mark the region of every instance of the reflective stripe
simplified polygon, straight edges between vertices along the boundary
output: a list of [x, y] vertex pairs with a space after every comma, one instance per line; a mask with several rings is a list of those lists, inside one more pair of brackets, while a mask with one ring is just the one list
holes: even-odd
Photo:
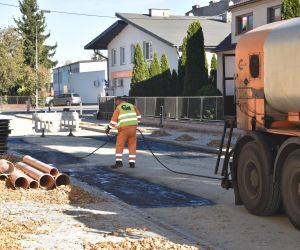
[[117, 123], [118, 122], [112, 121], [110, 121], [110, 123], [116, 125]]
[[137, 121], [137, 118], [126, 118], [128, 119], [124, 119], [120, 121], [119, 120], [118, 126], [122, 123], [130, 121]]
[[116, 157], [116, 159], [115, 157], [116, 161], [122, 161], [122, 158], [120, 158]]
[[137, 156], [135, 155], [129, 155], [129, 157], [131, 157], [135, 158]]
[[135, 163], [135, 160], [129, 160], [129, 162], [131, 162]]
[[115, 156], [121, 156], [121, 158], [123, 154], [115, 154]]
[[119, 115], [119, 119], [123, 117], [130, 116], [134, 116], [137, 114], [135, 113], [125, 113], [127, 114], [123, 114]]

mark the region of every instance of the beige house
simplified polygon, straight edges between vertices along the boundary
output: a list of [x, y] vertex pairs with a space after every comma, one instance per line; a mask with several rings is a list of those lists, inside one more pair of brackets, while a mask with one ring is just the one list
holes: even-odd
[[220, 90], [223, 90], [223, 97], [233, 105], [226, 107], [224, 111], [225, 115], [230, 115], [235, 112], [234, 99], [234, 91], [235, 55], [235, 46], [241, 35], [255, 28], [263, 25], [269, 23], [281, 20], [281, 8], [282, 0], [242, 0], [230, 6], [227, 10], [231, 11], [232, 18], [231, 29], [231, 34], [227, 37], [217, 46], [216, 51], [218, 58], [218, 80], [217, 85]]

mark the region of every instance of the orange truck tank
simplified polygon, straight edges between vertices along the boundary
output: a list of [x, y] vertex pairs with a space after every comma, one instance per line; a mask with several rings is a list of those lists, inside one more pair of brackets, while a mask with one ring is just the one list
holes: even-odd
[[[236, 126], [245, 132], [239, 138], [231, 151], [227, 150], [224, 161], [222, 174], [224, 178], [221, 186], [234, 189], [236, 205], [244, 205], [250, 213], [262, 216], [274, 215], [282, 203], [287, 215], [293, 225], [300, 230], [300, 125], [299, 121], [300, 103], [300, 17], [288, 20], [276, 22], [262, 26], [242, 35], [237, 44], [235, 53], [236, 57], [235, 94], [236, 115], [233, 119]], [[223, 138], [226, 132], [226, 122], [225, 122]], [[233, 126], [232, 124], [230, 138], [232, 133]], [[218, 166], [217, 162], [216, 171]]]

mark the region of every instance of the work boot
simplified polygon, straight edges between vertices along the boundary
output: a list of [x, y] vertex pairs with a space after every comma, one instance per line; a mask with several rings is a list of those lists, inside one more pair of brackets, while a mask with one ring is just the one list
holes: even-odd
[[122, 167], [123, 167], [123, 165], [121, 161], [116, 161], [115, 165], [111, 166], [112, 169], [116, 169]]
[[134, 162], [130, 162], [129, 165], [130, 168], [135, 168], [135, 163]]

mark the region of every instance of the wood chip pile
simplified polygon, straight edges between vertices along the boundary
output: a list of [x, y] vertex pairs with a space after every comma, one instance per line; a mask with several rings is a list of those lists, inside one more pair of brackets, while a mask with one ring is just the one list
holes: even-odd
[[150, 238], [146, 238], [138, 240], [128, 239], [123, 240], [119, 242], [118, 243], [109, 241], [110, 242], [103, 242], [92, 244], [93, 243], [88, 243], [84, 244], [84, 249], [87, 250], [120, 250], [118, 249], [127, 250], [196, 250], [200, 249], [199, 247], [191, 246], [183, 244], [177, 244], [163, 238], [157, 237], [152, 237]]
[[0, 215], [0, 222], [1, 226], [0, 235], [0, 249], [12, 249], [16, 250], [23, 249], [23, 248], [19, 242], [19, 240], [25, 239], [27, 234], [28, 235], [46, 234], [49, 233], [45, 230], [40, 230], [39, 227], [45, 224], [45, 221], [41, 220], [35, 221], [30, 220], [26, 221], [18, 221], [11, 217], [13, 216], [5, 217], [2, 215]]
[[26, 189], [28, 190], [20, 189], [12, 189], [8, 181], [1, 180], [0, 183], [0, 201], [31, 201], [50, 204], [82, 204], [95, 203], [99, 202], [104, 201], [103, 199], [92, 195], [86, 191], [81, 188], [77, 186], [69, 185], [71, 186], [60, 186], [55, 189], [50, 190], [36, 189]]

